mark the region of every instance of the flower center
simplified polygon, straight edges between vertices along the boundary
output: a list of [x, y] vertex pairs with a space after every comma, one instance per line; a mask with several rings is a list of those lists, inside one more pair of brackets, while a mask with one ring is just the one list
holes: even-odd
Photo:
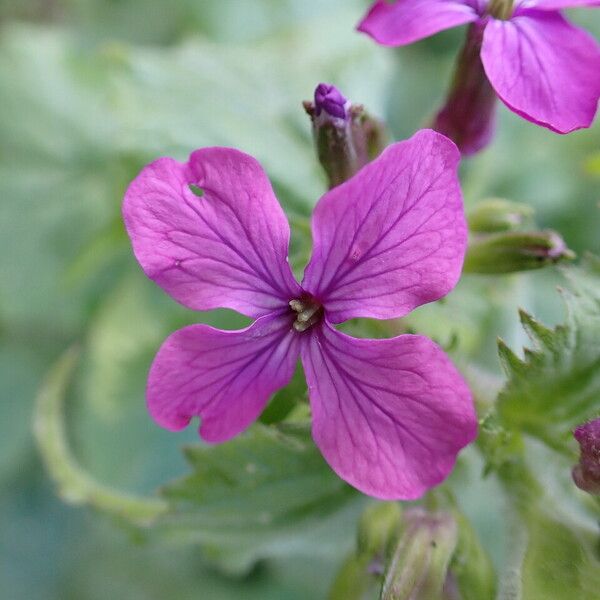
[[324, 314], [324, 310], [322, 305], [318, 301], [308, 294], [303, 294], [300, 298], [291, 300], [289, 305], [293, 312], [296, 313], [296, 318], [293, 324], [293, 328], [299, 332], [303, 332], [319, 322]]
[[493, 17], [498, 19], [505, 20], [509, 19], [513, 15], [513, 10], [514, 0], [491, 0], [488, 7], [488, 13]]

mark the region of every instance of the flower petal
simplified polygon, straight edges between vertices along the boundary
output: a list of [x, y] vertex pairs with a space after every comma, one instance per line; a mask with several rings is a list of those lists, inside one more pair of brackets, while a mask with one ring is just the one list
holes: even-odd
[[313, 214], [313, 254], [302, 283], [303, 288], [322, 301], [329, 320], [335, 324], [354, 317], [390, 318], [403, 316], [417, 306], [441, 298], [452, 289], [460, 276], [467, 239], [462, 197], [457, 176], [457, 168], [460, 156], [456, 146], [444, 136], [430, 130], [422, 130], [407, 141], [391, 145], [378, 157], [345, 183], [331, 190], [322, 197]]
[[558, 10], [575, 7], [591, 7], [600, 6], [600, 0], [522, 0], [518, 6], [522, 8], [536, 8], [542, 10]]
[[368, 12], [358, 25], [357, 30], [369, 35], [379, 44], [391, 46], [407, 45], [447, 29], [477, 20], [478, 16], [472, 0], [401, 0], [391, 3], [386, 0], [377, 0], [371, 7]]
[[482, 60], [489, 80], [503, 102], [513, 111], [526, 119], [560, 133], [568, 133], [574, 130], [590, 126], [596, 113], [600, 91], [600, 49], [592, 37], [584, 31], [571, 25], [558, 13], [529, 10], [521, 10], [509, 21], [491, 20], [485, 30], [482, 51]]
[[287, 262], [289, 239], [289, 226], [266, 175], [256, 160], [241, 152], [226, 148], [206, 148], [194, 152], [187, 163], [181, 163], [169, 158], [161, 158], [145, 167], [127, 189], [123, 207], [124, 220], [136, 257], [147, 275], [178, 301], [192, 309], [207, 310], [219, 307], [231, 308], [252, 317], [262, 316], [287, 304], [290, 299], [296, 297], [299, 289]]
[[383, 499], [415, 499], [447, 477], [454, 465], [457, 453], [476, 437], [477, 422], [469, 390], [462, 378], [443, 351], [430, 340], [422, 336], [406, 335], [391, 339], [371, 340], [350, 338], [326, 324], [313, 332], [311, 342], [302, 346], [302, 360], [307, 379], [313, 419], [313, 437], [328, 463], [339, 476], [366, 494]]
[[235, 331], [223, 331], [201, 324], [189, 326], [175, 332], [163, 343], [151, 367], [147, 389], [147, 403], [150, 414], [160, 426], [175, 431], [186, 427], [193, 416], [201, 416], [200, 436], [208, 442], [223, 442], [233, 437], [248, 427], [260, 414], [273, 392], [287, 384], [292, 377], [299, 354], [299, 337], [291, 328], [292, 319], [288, 313], [262, 317], [246, 329]]

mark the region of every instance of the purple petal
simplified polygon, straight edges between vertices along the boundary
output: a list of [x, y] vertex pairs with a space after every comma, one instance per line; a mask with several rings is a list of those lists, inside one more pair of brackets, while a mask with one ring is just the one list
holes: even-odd
[[203, 439], [213, 443], [226, 441], [247, 428], [260, 414], [273, 392], [287, 384], [292, 377], [299, 354], [299, 336], [292, 331], [289, 313], [262, 317], [246, 329], [235, 331], [222, 331], [202, 324], [189, 326], [175, 332], [166, 339], [155, 358], [150, 371], [147, 389], [147, 403], [150, 414], [160, 426], [175, 431], [186, 427], [193, 416], [201, 416], [200, 434]]
[[323, 196], [314, 211], [312, 224], [314, 245], [312, 258], [306, 269], [302, 287], [322, 302], [329, 320], [335, 324], [354, 317], [390, 318], [403, 316], [417, 306], [440, 298], [452, 289], [460, 276], [467, 239], [462, 197], [457, 176], [457, 168], [460, 156], [456, 146], [444, 136], [430, 130], [422, 130], [409, 140], [391, 145], [376, 159], [367, 165], [352, 178]]
[[558, 13], [529, 10], [522, 10], [509, 21], [491, 20], [485, 30], [482, 52], [482, 60], [489, 80], [503, 102], [513, 111], [526, 119], [560, 133], [568, 133], [574, 130], [590, 126], [594, 118], [600, 94], [600, 49], [592, 37], [582, 30], [571, 25]]
[[313, 437], [328, 463], [339, 476], [366, 494], [383, 499], [414, 499], [446, 478], [454, 466], [457, 453], [476, 437], [477, 422], [469, 390], [462, 378], [443, 351], [430, 340], [422, 336], [406, 335], [391, 339], [373, 340], [357, 339], [344, 335], [326, 324], [314, 331], [312, 340], [302, 347], [301, 356], [307, 379], [313, 419]]
[[536, 8], [542, 10], [557, 10], [575, 7], [591, 7], [600, 6], [600, 0], [522, 0], [519, 5], [521, 8]]
[[386, 0], [377, 0], [359, 24], [357, 30], [369, 35], [379, 44], [390, 46], [396, 46], [407, 45], [447, 29], [477, 20], [478, 16], [472, 1], [466, 0], [401, 0], [391, 3]]
[[231, 308], [252, 317], [261, 316], [287, 305], [288, 300], [298, 296], [298, 288], [287, 262], [289, 239], [289, 226], [266, 175], [256, 160], [236, 150], [224, 148], [208, 148], [195, 151], [186, 164], [167, 158], [159, 159], [144, 168], [127, 190], [123, 207], [125, 224], [133, 245], [135, 255], [147, 275], [178, 301], [191, 309], [207, 310], [219, 307]]

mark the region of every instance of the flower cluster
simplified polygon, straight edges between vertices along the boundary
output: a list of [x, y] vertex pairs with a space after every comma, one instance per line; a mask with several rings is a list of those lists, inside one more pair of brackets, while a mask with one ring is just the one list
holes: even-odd
[[[209, 443], [223, 442], [242, 432], [258, 417], [273, 393], [289, 382], [300, 357], [308, 384], [314, 442], [339, 476], [367, 494], [386, 499], [413, 499], [444, 479], [452, 469], [459, 451], [476, 437], [477, 423], [469, 389], [444, 352], [433, 341], [418, 335], [403, 335], [390, 339], [357, 339], [340, 332], [335, 325], [356, 317], [383, 319], [402, 317], [416, 307], [443, 297], [455, 286], [461, 272], [467, 239], [462, 197], [457, 176], [459, 153], [452, 142], [436, 132], [424, 129], [407, 141], [393, 144], [349, 180], [326, 193], [317, 204], [312, 220], [313, 252], [301, 284], [296, 283], [288, 263], [289, 226], [264, 171], [252, 157], [231, 148], [207, 148], [193, 152], [186, 163], [163, 157], [145, 167], [127, 189], [123, 208], [124, 220], [137, 258], [145, 273], [181, 304], [199, 311], [226, 306], [256, 320], [240, 331], [222, 331], [200, 323], [175, 332], [164, 342], [151, 367], [147, 390], [148, 411], [159, 425], [175, 431], [186, 427], [193, 416], [201, 417], [200, 436]], [[341, 104], [330, 94], [334, 108]]]
[[563, 134], [590, 126], [595, 116], [600, 95], [600, 47], [589, 34], [568, 22], [560, 13], [561, 9], [576, 6], [600, 6], [600, 0], [399, 0], [392, 3], [385, 0], [377, 0], [357, 28], [374, 38], [380, 44], [392, 46], [407, 45], [446, 29], [471, 23], [464, 49], [460, 57], [454, 83], [446, 104], [436, 117], [434, 128], [451, 137], [465, 154], [477, 152], [490, 141], [494, 127], [494, 100], [498, 96], [510, 110], [532, 122]]

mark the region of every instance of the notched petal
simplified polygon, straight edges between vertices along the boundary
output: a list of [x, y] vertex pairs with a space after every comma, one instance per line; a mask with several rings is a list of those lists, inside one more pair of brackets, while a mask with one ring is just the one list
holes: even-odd
[[201, 416], [200, 435], [207, 442], [221, 442], [230, 439], [248, 427], [260, 414], [272, 394], [288, 383], [293, 374], [299, 353], [299, 337], [292, 331], [290, 314], [263, 316], [248, 328], [237, 331], [222, 331], [203, 324], [189, 326], [175, 332], [164, 342], [151, 367], [147, 388], [147, 403], [150, 414], [159, 425], [170, 430], [179, 430], [187, 426], [192, 417]]
[[228, 307], [253, 317], [259, 317], [283, 306], [297, 294], [298, 288], [287, 262], [289, 239], [289, 226], [265, 173], [253, 158], [236, 150], [224, 148], [208, 148], [193, 152], [188, 163], [181, 163], [169, 158], [162, 158], [145, 167], [127, 189], [123, 207], [123, 215], [136, 257], [147, 275], [177, 300], [190, 308], [201, 310]]
[[455, 463], [457, 453], [476, 437], [477, 422], [469, 390], [461, 376], [441, 349], [427, 338], [409, 335], [383, 340], [355, 339], [338, 332], [328, 325], [314, 332], [313, 341], [302, 348], [302, 359], [307, 378], [313, 418], [313, 437], [328, 463], [339, 476], [366, 494], [383, 499], [415, 499], [447, 477]]

